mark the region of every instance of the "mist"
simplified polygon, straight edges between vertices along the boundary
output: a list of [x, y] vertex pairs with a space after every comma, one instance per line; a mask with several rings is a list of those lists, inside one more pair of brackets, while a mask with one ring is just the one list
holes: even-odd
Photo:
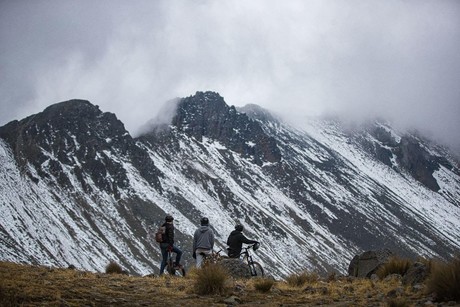
[[401, 127], [419, 130], [460, 152], [460, 47], [460, 1], [451, 0], [404, 0], [371, 1], [367, 0], [213, 1], [84, 1], [39, 0], [35, 1], [0, 1], [0, 125], [41, 111], [50, 104], [75, 98], [86, 99], [99, 106], [101, 110], [115, 113], [133, 135], [137, 135], [149, 120], [162, 117], [160, 110], [168, 100], [192, 95], [197, 91], [213, 90], [220, 93], [229, 105], [242, 106], [251, 102], [289, 118], [333, 114], [358, 122], [374, 117], [386, 118]]

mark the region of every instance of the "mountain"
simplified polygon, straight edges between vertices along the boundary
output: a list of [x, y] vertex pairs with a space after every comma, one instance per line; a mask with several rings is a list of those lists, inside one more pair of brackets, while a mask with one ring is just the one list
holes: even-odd
[[61, 266], [73, 265], [83, 269], [101, 272], [110, 260], [116, 261], [133, 274], [147, 274], [158, 271], [160, 256], [158, 247], [149, 234], [169, 213], [175, 217], [177, 242], [184, 251], [185, 264], [191, 266], [191, 239], [201, 217], [207, 215], [216, 234], [217, 249], [225, 249], [226, 239], [236, 223], [244, 224], [246, 237], [261, 241], [261, 247], [253, 255], [274, 277], [284, 277], [300, 268], [324, 272], [335, 271], [345, 273], [353, 256], [366, 250], [387, 248], [403, 256], [420, 256], [446, 258], [460, 252], [460, 174], [458, 161], [444, 148], [414, 133], [399, 132], [381, 120], [353, 127], [346, 126], [336, 119], [305, 119], [303, 125], [295, 127], [255, 104], [241, 108], [229, 107], [218, 93], [198, 92], [192, 96], [169, 102], [172, 116], [151, 120], [148, 132], [134, 139], [114, 114], [101, 111], [98, 107], [85, 100], [72, 100], [51, 105], [42, 112], [0, 127], [0, 230], [1, 260]]

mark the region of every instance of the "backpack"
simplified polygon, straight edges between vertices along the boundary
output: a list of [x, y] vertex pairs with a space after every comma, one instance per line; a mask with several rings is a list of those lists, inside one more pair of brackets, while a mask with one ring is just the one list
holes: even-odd
[[155, 240], [156, 242], [161, 243], [164, 241], [163, 238], [166, 231], [166, 227], [164, 226], [160, 226], [155, 233]]

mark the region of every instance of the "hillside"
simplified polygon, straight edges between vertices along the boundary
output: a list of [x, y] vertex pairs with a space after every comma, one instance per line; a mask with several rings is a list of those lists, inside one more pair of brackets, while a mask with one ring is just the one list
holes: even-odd
[[458, 163], [446, 149], [414, 133], [398, 131], [385, 122], [378, 121], [350, 129], [337, 120], [309, 119], [300, 127], [295, 127], [255, 105], [240, 109], [227, 105], [223, 97], [214, 92], [198, 92], [194, 95], [171, 102], [172, 116], [152, 120], [146, 134], [132, 137], [118, 118], [85, 100], [71, 100], [51, 105], [42, 112], [0, 126], [0, 260], [63, 267], [71, 265], [83, 270], [101, 271], [109, 260], [117, 261], [133, 275], [144, 275], [158, 271], [160, 256], [158, 246], [149, 236], [149, 230], [161, 223], [167, 213], [175, 216], [177, 243], [184, 251], [184, 265], [192, 266], [191, 238], [202, 216], [207, 216], [216, 234], [216, 249], [226, 249], [226, 239], [236, 223], [244, 224], [246, 236], [261, 241], [261, 246], [254, 256], [272, 277], [281, 278], [292, 273], [296, 268], [345, 274], [352, 258], [363, 251], [386, 248], [408, 257], [424, 256], [446, 259], [460, 251], [460, 173]]
[[[416, 287], [403, 287], [399, 278], [390, 278], [384, 281], [372, 281], [368, 279], [357, 279], [341, 278], [313, 281], [297, 287], [282, 281], [276, 281], [267, 293], [255, 289], [256, 280], [237, 280], [229, 279], [226, 283], [225, 289], [221, 294], [205, 295], [198, 295], [194, 289], [196, 278], [192, 275], [185, 278], [157, 277], [137, 277], [115, 274], [105, 274], [52, 267], [23, 265], [0, 261], [0, 305], [5, 306], [168, 306], [226, 306], [230, 305], [247, 306], [287, 306], [384, 306], [390, 303], [398, 303], [402, 306], [434, 306], [431, 296], [424, 294], [424, 288]], [[445, 306], [442, 303], [435, 306]], [[454, 306], [455, 302], [448, 305]]]

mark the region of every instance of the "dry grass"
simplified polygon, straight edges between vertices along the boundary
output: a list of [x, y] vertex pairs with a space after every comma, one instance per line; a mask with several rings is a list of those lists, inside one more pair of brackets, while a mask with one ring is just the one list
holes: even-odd
[[123, 268], [117, 263], [113, 261], [112, 261], [106, 266], [105, 271], [108, 274], [122, 274], [123, 272]]
[[226, 281], [228, 277], [228, 273], [226, 271], [222, 266], [215, 264], [210, 263], [200, 269], [196, 269], [195, 285], [195, 289], [196, 293], [201, 295], [220, 294], [224, 293]]
[[265, 293], [269, 292], [275, 283], [276, 282], [272, 279], [268, 278], [257, 278], [259, 279], [255, 279], [253, 283], [255, 290], [261, 292], [261, 293]]
[[377, 270], [376, 275], [381, 279], [382, 279], [392, 274], [398, 274], [402, 276], [406, 273], [413, 263], [411, 259], [397, 257], [393, 257], [389, 259], [389, 261], [382, 266]]
[[427, 281], [427, 293], [435, 293], [435, 299], [438, 301], [460, 300], [460, 255], [459, 255], [453, 259], [449, 262], [436, 262], [432, 263], [430, 276]]
[[[237, 297], [240, 306], [278, 306], [282, 305], [305, 306], [327, 305], [332, 306], [404, 306], [407, 301], [407, 306], [422, 305], [431, 297], [423, 291], [414, 291], [408, 287], [403, 287], [398, 280], [372, 282], [368, 279], [338, 277], [333, 280], [310, 279], [301, 286], [293, 286], [284, 281], [272, 280], [273, 284], [267, 292], [262, 289], [268, 289], [270, 283], [262, 279], [234, 280], [229, 278], [214, 291], [206, 292], [215, 294], [204, 294], [196, 288], [204, 271], [191, 269], [185, 278], [164, 275], [160, 277], [136, 277], [119, 274], [106, 274], [39, 266], [23, 265], [0, 261], [0, 306], [146, 306], [163, 306], [167, 305], [178, 306], [225, 306], [229, 297]], [[209, 279], [220, 281], [221, 276], [214, 272]]]
[[295, 287], [300, 287], [306, 284], [307, 283], [313, 283], [319, 280], [319, 276], [317, 273], [313, 272], [304, 271], [302, 272], [297, 274], [293, 274], [287, 277], [286, 280], [289, 285]]

